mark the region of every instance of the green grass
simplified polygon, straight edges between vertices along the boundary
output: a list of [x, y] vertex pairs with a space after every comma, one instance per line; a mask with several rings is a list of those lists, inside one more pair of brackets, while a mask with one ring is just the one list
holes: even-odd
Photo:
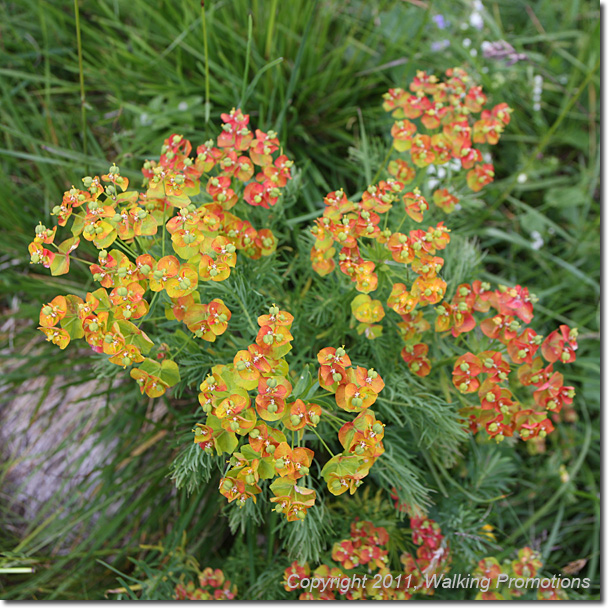
[[[26, 249], [38, 220], [45, 222], [63, 192], [87, 173], [101, 173], [115, 160], [124, 174], [138, 182], [142, 160], [155, 156], [165, 136], [178, 132], [200, 143], [216, 130], [220, 113], [240, 104], [259, 128], [275, 128], [302, 172], [300, 196], [291, 209], [284, 236], [294, 247], [327, 191], [343, 186], [352, 193], [364, 188], [388, 151], [390, 118], [381, 110], [381, 94], [392, 86], [404, 86], [417, 68], [439, 72], [458, 64], [476, 72], [495, 103], [505, 101], [515, 109], [512, 123], [493, 153], [497, 179], [481, 196], [463, 200], [463, 210], [451, 217], [453, 231], [476, 240], [485, 253], [485, 277], [491, 281], [524, 285], [539, 296], [537, 327], [550, 330], [563, 322], [581, 329], [581, 348], [569, 380], [578, 386], [578, 423], [558, 425], [545, 455], [519, 455], [520, 486], [498, 510], [498, 530], [518, 544], [538, 541], [551, 574], [573, 559], [587, 558], [583, 573], [599, 584], [600, 482], [599, 382], [600, 212], [599, 82], [600, 30], [599, 7], [589, 1], [502, 1], [486, 3], [484, 30], [459, 27], [470, 15], [469, 3], [441, 0], [428, 10], [419, 2], [313, 1], [207, 0], [205, 12], [206, 53], [199, 2], [111, 0], [80, 4], [81, 72], [74, 7], [69, 1], [0, 1], [0, 158], [3, 166], [0, 175], [0, 326], [15, 318], [16, 332], [1, 330], [3, 366], [16, 357], [19, 367], [1, 375], [8, 388], [4, 400], [29, 377], [46, 374], [68, 385], [83, 382], [83, 373], [67, 371], [54, 348], [42, 345], [34, 356], [29, 346], [39, 305], [61, 291], [80, 289], [90, 281], [86, 268], [76, 265], [72, 274], [56, 279], [30, 268]], [[117, 587], [117, 576], [108, 566], [132, 575], [131, 557], [150, 597], [167, 595], [167, 587], [154, 579], [174, 569], [162, 557], [180, 558], [183, 532], [187, 535], [188, 553], [217, 566], [232, 543], [246, 555], [253, 533], [232, 535], [220, 515], [214, 489], [202, 484], [189, 496], [184, 488], [177, 492], [168, 476], [169, 464], [188, 440], [184, 432], [196, 404], [189, 394], [160, 421], [152, 422], [144, 400], [132, 388], [120, 395], [109, 393], [106, 417], [97, 427], [101, 439], [119, 439], [114, 463], [102, 469], [101, 482], [88, 506], [66, 501], [60, 490], [46, 508], [47, 522], [21, 523], [19, 511], [1, 489], [11, 462], [0, 469], [1, 520], [16, 527], [0, 527], [0, 566], [35, 565], [34, 575], [0, 576], [2, 598], [99, 599], [107, 588]], [[482, 57], [481, 42], [505, 39], [528, 58], [512, 66]], [[543, 76], [541, 108], [533, 111], [533, 78]], [[488, 481], [486, 473], [472, 472], [459, 479], [462, 486]], [[66, 554], [55, 554], [68, 532], [77, 532]], [[441, 31], [433, 20], [434, 12], [446, 15], [450, 28]], [[563, 486], [557, 472], [564, 463], [573, 479]], [[160, 433], [164, 434], [138, 456], [131, 453]], [[449, 48], [433, 52], [432, 43], [447, 38]], [[536, 250], [532, 231], [538, 232], [545, 245]], [[138, 546], [163, 543], [164, 553]], [[147, 564], [162, 566], [143, 578]], [[120, 502], [118, 512], [103, 514], [112, 504]]]

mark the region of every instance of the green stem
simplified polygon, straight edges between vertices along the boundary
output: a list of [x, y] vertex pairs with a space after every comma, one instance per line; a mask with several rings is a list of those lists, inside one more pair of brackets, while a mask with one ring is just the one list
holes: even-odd
[[254, 543], [255, 533], [253, 529], [253, 524], [251, 520], [247, 524], [247, 537], [249, 564], [251, 581], [252, 585], [256, 582], [256, 573], [254, 553]]
[[422, 451], [422, 454], [429, 467], [430, 470], [440, 490], [444, 497], [450, 497], [438, 474], [430, 457], [426, 451]]
[[446, 470], [435, 458], [431, 456], [431, 457], [435, 464], [438, 469], [447, 481], [462, 492], [464, 495], [474, 502], [479, 503], [492, 503], [502, 499], [506, 496], [502, 495], [492, 498], [481, 498], [472, 494], [464, 488], [452, 478]]
[[275, 527], [277, 520], [277, 512], [273, 511], [269, 520], [268, 533], [267, 561], [268, 564], [272, 563], [274, 551], [275, 533]]
[[271, 48], [273, 40], [273, 35], [276, 15], [277, 9], [278, 0], [272, 0], [271, 10], [268, 23], [265, 50], [265, 55], [266, 59], [269, 59], [271, 52]]
[[386, 167], [386, 165], [391, 155], [393, 150], [393, 146], [390, 146], [390, 147], [381, 165], [373, 178], [372, 183], [374, 184], [377, 180], [379, 177], [381, 173]]
[[329, 411], [324, 409], [322, 409], [322, 413], [328, 417], [328, 418], [333, 420], [337, 422], [342, 425], [343, 425], [348, 422], [344, 420], [343, 420]]
[[403, 225], [407, 217], [406, 213], [403, 217], [403, 218], [398, 226], [398, 227], [395, 232], [395, 233], [399, 232]]
[[554, 524], [545, 546], [542, 552], [542, 559], [545, 563], [555, 543], [563, 517], [565, 510], [565, 502], [563, 501], [559, 504], [559, 509], [556, 516]]
[[333, 453], [314, 427], [310, 427], [309, 428], [317, 437], [332, 457], [335, 457], [335, 454]]
[[[587, 423], [585, 437], [581, 451], [572, 468], [569, 473], [569, 481], [561, 485], [545, 504], [532, 515], [525, 523], [521, 529], [526, 531], [551, 510], [555, 509], [557, 505], [557, 501], [565, 494], [570, 487], [569, 482], [574, 480], [580, 469], [583, 463], [589, 448], [591, 440], [591, 427], [589, 417], [585, 407], [584, 412]], [[520, 535], [520, 531], [516, 531], [505, 540], [505, 545], [509, 545]]]
[[[155, 292], [155, 293], [150, 303], [148, 313], [150, 314], [152, 311], [157, 298], [158, 298], [159, 292]], [[142, 323], [160, 319], [163, 319], [161, 318], [152, 318], [143, 317], [136, 326], [139, 328], [142, 324]]]
[[181, 353], [186, 346], [192, 340], [191, 338], [187, 336], [186, 340], [184, 341], [182, 345], [178, 350], [171, 358], [173, 360], [175, 360], [177, 356]]
[[[86, 259], [82, 259], [71, 254], [68, 254], [68, 258], [85, 264], [89, 266], [90, 266], [96, 263], [89, 261], [84, 260]], [[49, 244], [49, 245], [59, 252], [59, 248], [57, 244], [53, 243]]]
[[297, 85], [300, 69], [310, 32], [314, 19], [317, 13], [318, 0], [306, 4], [311, 7], [311, 11], [303, 32], [291, 75], [286, 91], [284, 103], [276, 121], [275, 128], [275, 132], [280, 132], [284, 124], [285, 115], [293, 101], [293, 95]]
[[[78, 0], [74, 0], [75, 21], [77, 42], [77, 47], [79, 70], [80, 91], [81, 113], [81, 123], [83, 146], [83, 152], [86, 158], [87, 154], [86, 118], [86, 101], [84, 83], [84, 76], [81, 38], [80, 25], [80, 18]], [[88, 174], [88, 165], [87, 164], [86, 169]]]
[[74, 260], [85, 264], [89, 266], [90, 266], [96, 263], [93, 263], [72, 255], [70, 255], [69, 258]]
[[242, 88], [240, 102], [240, 109], [243, 104], [245, 100], [246, 89], [247, 87], [249, 69], [252, 39], [252, 17], [250, 13], [248, 16], [248, 33], [245, 66], [242, 83]]
[[209, 67], [208, 42], [206, 25], [205, 4], [204, 0], [201, 0], [201, 10], [202, 32], [204, 46], [205, 70], [205, 113], [205, 120], [208, 124], [210, 117], [211, 106], [210, 103], [210, 90]]
[[137, 254], [130, 249], [126, 244], [121, 241], [117, 239], [114, 243], [113, 245], [117, 246], [119, 249], [123, 250], [123, 252], [133, 257], [134, 259], [137, 258]]

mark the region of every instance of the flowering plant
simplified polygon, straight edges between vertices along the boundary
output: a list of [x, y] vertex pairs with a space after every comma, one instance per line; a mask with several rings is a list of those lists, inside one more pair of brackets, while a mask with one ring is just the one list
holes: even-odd
[[[316, 501], [316, 491], [310, 487], [312, 462], [316, 454], [303, 442], [310, 433], [319, 439], [331, 455], [331, 459], [317, 469], [327, 484], [329, 492], [336, 496], [348, 491], [353, 494], [383, 451], [384, 426], [370, 408], [385, 385], [381, 377], [374, 369], [353, 366], [344, 348], [327, 347], [318, 353], [319, 368], [316, 382], [307, 369], [293, 386], [296, 375], [290, 371], [286, 356], [291, 350], [293, 316], [273, 305], [267, 314], [257, 318], [260, 329], [254, 343], [236, 353], [232, 365], [216, 365], [200, 387], [199, 401], [207, 417], [205, 424], [197, 424], [194, 440], [205, 452], [230, 453], [229, 467], [219, 484], [220, 492], [231, 502], [235, 501], [242, 507], [250, 497], [254, 502], [262, 490], [260, 484], [264, 479], [274, 479], [269, 487], [276, 511], [284, 513], [288, 521], [302, 520]], [[342, 454], [334, 455], [315, 428], [322, 422], [334, 428], [344, 449]], [[348, 413], [356, 415], [352, 421], [345, 421], [332, 407], [323, 409], [317, 400], [334, 394], [337, 407]], [[249, 391], [257, 392], [253, 402], [250, 397]], [[238, 436], [246, 441], [239, 446]]]
[[[326, 195], [324, 212], [311, 230], [316, 240], [311, 250], [312, 268], [323, 277], [334, 271], [337, 248], [339, 270], [350, 278], [359, 293], [350, 304], [357, 332], [372, 341], [383, 335], [384, 304], [402, 319], [393, 323], [404, 344], [400, 355], [411, 373], [420, 377], [429, 375], [435, 363], [431, 360], [430, 343], [423, 340], [432, 327], [442, 338], [465, 339], [470, 350], [454, 358], [453, 383], [460, 394], [478, 393], [480, 404], [465, 403], [461, 413], [472, 432], [482, 429], [498, 441], [517, 433], [523, 441], [545, 436], [554, 429], [550, 417], [573, 402], [574, 388], [563, 384], [563, 374], [552, 369], [555, 362], [574, 362], [578, 331], [563, 325], [546, 338], [519, 323], [529, 324], [533, 318], [533, 305], [538, 299], [523, 286], [501, 286], [492, 292], [490, 284], [477, 280], [459, 285], [451, 302], [444, 300], [448, 284], [441, 274], [445, 261], [439, 254], [449, 246], [451, 230], [441, 221], [425, 230], [417, 228], [401, 233], [405, 222], [422, 223], [431, 206], [419, 187], [432, 168], [436, 187], [442, 177], [448, 185], [433, 191], [431, 200], [446, 215], [457, 209], [459, 191], [468, 188], [476, 193], [493, 180], [493, 165], [486, 162], [476, 144], [496, 145], [510, 118], [511, 110], [504, 102], [486, 110], [487, 97], [463, 69], [447, 69], [445, 81], [420, 71], [409, 85], [409, 92], [396, 87], [384, 95], [384, 107], [396, 120], [392, 127], [392, 150], [409, 153], [409, 157], [392, 159], [387, 167], [388, 178], [366, 188], [359, 201], [350, 201], [341, 189]], [[533, 399], [518, 400], [513, 392], [525, 386], [534, 386]], [[498, 313], [478, 323], [474, 314], [492, 309]], [[521, 365], [510, 380], [512, 365]], [[373, 293], [385, 296], [383, 301], [369, 296]], [[536, 354], [539, 348], [548, 365]]]
[[[144, 191], [128, 190], [129, 181], [114, 164], [105, 175], [83, 178], [83, 189], [72, 187], [52, 211], [58, 224], [52, 230], [39, 223], [29, 248], [32, 264], [42, 264], [55, 275], [68, 274], [71, 261], [76, 260], [88, 265], [93, 279], [100, 287], [82, 298], [76, 295], [59, 296], [43, 306], [40, 315], [40, 329], [51, 342], [64, 350], [71, 340], [83, 338], [95, 352], [108, 355], [111, 362], [124, 368], [131, 367], [130, 374], [149, 397], [158, 397], [181, 379], [174, 354], [167, 354], [167, 346], [151, 339], [142, 327], [155, 331], [156, 314], [185, 325], [191, 338], [212, 343], [226, 331], [232, 314], [221, 298], [205, 302], [205, 284], [225, 281], [237, 263], [238, 252], [254, 260], [272, 254], [278, 242], [269, 229], [256, 229], [233, 212], [253, 206], [268, 208], [276, 204], [291, 175], [292, 161], [282, 154], [276, 132], [250, 131], [248, 115], [234, 109], [221, 117], [224, 121], [219, 137], [198, 146], [193, 156], [191, 142], [176, 133], [164, 141], [159, 161], [146, 161], [143, 167]], [[99, 250], [95, 261], [77, 258], [73, 255], [83, 238]], [[55, 244], [57, 228], [66, 226], [70, 218], [72, 237]]]
[[217, 601], [222, 600], [235, 600], [238, 593], [237, 587], [231, 584], [231, 581], [226, 578], [222, 570], [208, 567], [198, 574], [198, 582], [189, 581], [185, 584], [181, 583], [176, 585], [175, 590], [175, 599], [180, 600], [213, 600]]
[[[413, 446], [425, 456], [440, 492], [447, 498], [439, 473], [463, 491], [444, 468], [454, 466], [465, 429], [501, 441], [511, 436], [540, 446], [562, 414], [569, 416], [575, 392], [556, 368], [574, 362], [578, 345], [578, 330], [562, 325], [545, 337], [530, 327], [537, 299], [525, 286], [492, 285], [477, 278], [457, 282], [447, 270], [452, 248], [450, 221], [462, 202], [494, 179], [493, 165], [475, 145], [496, 145], [511, 115], [505, 103], [484, 110], [487, 98], [463, 70], [452, 69], [443, 82], [419, 71], [409, 90], [392, 89], [383, 99], [395, 119], [385, 175], [352, 201], [339, 189], [324, 197], [325, 209], [312, 230], [311, 268], [324, 279], [337, 268], [350, 280], [345, 307], [357, 335], [352, 343], [331, 340], [292, 355], [294, 315], [274, 304], [253, 323], [246, 303], [239, 312], [205, 291], [228, 280], [242, 256], [255, 260], [274, 254], [278, 240], [269, 229], [256, 229], [248, 218], [252, 208], [272, 209], [292, 177], [292, 162], [284, 155], [275, 132], [249, 131], [249, 117], [236, 109], [224, 115], [221, 134], [192, 151], [192, 144], [178, 133], [166, 139], [158, 161], [145, 161], [143, 191], [129, 190], [129, 181], [114, 164], [103, 177], [84, 177], [83, 189], [71, 188], [53, 211], [58, 223], [52, 230], [39, 223], [29, 248], [32, 264], [43, 264], [54, 275], [68, 274], [71, 262], [86, 264], [99, 288], [79, 295], [57, 296], [40, 309], [40, 330], [61, 349], [80, 337], [113, 364], [127, 368], [143, 394], [155, 399], [182, 380], [177, 357], [188, 344], [216, 363], [200, 385], [199, 401], [206, 418], [193, 429], [195, 450], [209, 468], [211, 454], [227, 459], [218, 479], [219, 493], [249, 516], [257, 499], [268, 499], [274, 511], [306, 532], [308, 511], [348, 491], [354, 495], [368, 475], [395, 494], [397, 512], [409, 514], [412, 549], [401, 554], [402, 570], [390, 570], [389, 532], [366, 521], [353, 524], [349, 537], [334, 544], [329, 561], [311, 571], [308, 562], [295, 562], [286, 574], [322, 579], [349, 576], [360, 566], [381, 579], [381, 586], [359, 584], [342, 593], [348, 599], [402, 599], [435, 593], [427, 577], [441, 577], [451, 569], [453, 545], [427, 513], [429, 496], [403, 447], [411, 439], [404, 423], [405, 441], [396, 432], [403, 401], [382, 398], [372, 411], [389, 378], [379, 364], [390, 366], [388, 353], [375, 360], [361, 358], [361, 348], [382, 343], [389, 323], [400, 346], [394, 353], [404, 376], [416, 382], [431, 376], [439, 382], [434, 392], [445, 395], [443, 418], [460, 417], [453, 434], [433, 456], [419, 436]], [[179, 584], [175, 593], [179, 599], [233, 599], [238, 591], [220, 572], [205, 568], [198, 583]], [[515, 562], [500, 566], [494, 558], [483, 559], [476, 574], [535, 574], [541, 565], [537, 555], [526, 547]], [[158, 320], [184, 326], [182, 347], [170, 348], [155, 331]], [[256, 335], [248, 346], [244, 329], [235, 330], [235, 318], [243, 313]], [[301, 599], [332, 599], [335, 594], [324, 588], [302, 592]], [[483, 599], [516, 597], [521, 593], [510, 587], [501, 593], [480, 592]], [[55, 244], [56, 233], [70, 221], [72, 237]], [[231, 361], [221, 364], [225, 347], [235, 351]], [[562, 594], [552, 586], [540, 594], [552, 598]], [[387, 449], [385, 469], [374, 465]], [[90, 261], [85, 240], [98, 250]], [[273, 303], [264, 285], [257, 295]], [[309, 276], [301, 296], [315, 283]], [[224, 334], [221, 346], [208, 347]], [[417, 227], [432, 217], [427, 230]], [[469, 495], [477, 503], [490, 499]], [[82, 258], [73, 255], [82, 246]]]
[[[519, 550], [515, 559], [505, 559], [502, 564], [494, 557], [486, 557], [480, 560], [468, 575], [451, 575], [452, 560], [448, 542], [437, 523], [429, 517], [410, 517], [410, 537], [417, 550], [413, 554], [405, 550], [400, 556], [401, 570], [392, 570], [386, 547], [389, 543], [390, 536], [386, 528], [374, 526], [372, 522], [356, 520], [350, 525], [350, 536], [333, 544], [329, 562], [321, 564], [312, 570], [308, 562], [294, 561], [284, 572], [283, 579], [284, 589], [289, 592], [300, 592], [299, 600], [398, 600], [419, 599], [434, 596], [437, 589], [461, 588], [478, 590], [475, 599], [482, 600], [515, 599], [521, 597], [530, 589], [536, 589], [538, 599], [568, 599], [556, 578], [541, 578], [538, 574], [543, 565], [539, 554], [527, 546]], [[492, 533], [484, 530], [481, 534], [495, 539]]]

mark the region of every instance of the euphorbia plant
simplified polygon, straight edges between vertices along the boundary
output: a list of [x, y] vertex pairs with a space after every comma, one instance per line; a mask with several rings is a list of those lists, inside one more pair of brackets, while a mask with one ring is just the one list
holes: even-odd
[[[562, 326], [546, 338], [521, 325], [531, 323], [535, 298], [524, 286], [499, 286], [497, 290], [479, 279], [459, 285], [451, 302], [444, 300], [449, 280], [443, 271], [445, 261], [439, 254], [450, 247], [450, 230], [442, 220], [424, 230], [417, 227], [428, 214], [439, 214], [430, 208], [428, 198], [446, 215], [454, 211], [464, 190], [479, 191], [494, 178], [493, 166], [476, 145], [496, 145], [510, 118], [511, 110], [504, 102], [486, 110], [487, 97], [463, 69], [448, 69], [444, 81], [419, 71], [406, 91], [396, 87], [384, 95], [384, 107], [396, 120], [391, 128], [392, 150], [399, 155], [388, 162], [386, 178], [368, 187], [352, 202], [342, 189], [327, 194], [323, 213], [311, 230], [316, 240], [311, 250], [312, 268], [324, 278], [334, 271], [337, 257], [339, 270], [351, 280], [359, 293], [350, 304], [358, 334], [375, 341], [384, 333], [385, 306], [400, 317], [400, 322], [390, 321], [403, 341], [401, 356], [411, 374], [421, 377], [429, 375], [435, 363], [429, 342], [423, 341], [432, 327], [447, 342], [463, 338], [468, 349], [454, 358], [453, 382], [465, 407], [460, 412], [474, 433], [481, 428], [498, 441], [517, 433], [523, 441], [545, 436], [554, 429], [549, 417], [573, 401], [574, 389], [563, 384], [563, 376], [551, 366], [555, 362], [570, 363], [575, 357], [577, 330]], [[479, 404], [466, 403], [460, 394], [478, 393]], [[480, 322], [479, 331], [475, 312], [497, 312]], [[519, 389], [524, 386], [534, 386], [533, 400]], [[540, 346], [547, 365], [536, 354]]]
[[[191, 142], [176, 133], [164, 141], [159, 161], [146, 161], [143, 168], [144, 190], [128, 190], [129, 182], [113, 164], [106, 175], [82, 178], [83, 188], [71, 188], [52, 212], [58, 224], [52, 230], [39, 223], [29, 249], [32, 263], [49, 267], [52, 275], [68, 274], [72, 258], [88, 265], [94, 281], [101, 287], [88, 293], [85, 299], [75, 295], [60, 296], [43, 306], [40, 315], [40, 329], [50, 341], [64, 349], [71, 340], [84, 338], [94, 351], [108, 355], [111, 362], [124, 368], [134, 366], [130, 373], [147, 396], [158, 397], [180, 380], [178, 366], [155, 337], [154, 312], [185, 326], [193, 340], [212, 342], [226, 331], [232, 314], [221, 299], [205, 300], [206, 283], [226, 281], [238, 261], [238, 252], [252, 259], [270, 255], [276, 249], [276, 239], [269, 229], [257, 229], [239, 216], [249, 206], [268, 208], [276, 204], [291, 175], [292, 162], [280, 151], [276, 133], [249, 130], [249, 116], [236, 109], [221, 115], [224, 122], [219, 136], [199, 146], [193, 155]], [[97, 260], [76, 259], [74, 252], [81, 243], [81, 237], [97, 248]], [[58, 228], [66, 226], [71, 218], [71, 237], [57, 244], [55, 240]], [[156, 358], [146, 357], [156, 345]]]
[[[293, 387], [294, 375], [286, 358], [292, 348], [290, 331], [294, 316], [272, 305], [267, 314], [257, 318], [260, 329], [253, 344], [235, 354], [233, 364], [215, 366], [200, 387], [199, 401], [207, 417], [205, 424], [197, 424], [194, 441], [207, 453], [230, 454], [229, 467], [220, 481], [219, 490], [228, 500], [242, 506], [251, 498], [255, 503], [264, 480], [273, 479], [269, 487], [276, 511], [283, 513], [289, 521], [302, 520], [316, 501], [316, 491], [310, 487], [312, 462], [317, 462], [314, 472], [319, 472], [331, 494], [336, 496], [348, 491], [353, 494], [383, 451], [384, 426], [370, 408], [385, 385], [381, 377], [375, 370], [353, 365], [344, 348], [329, 347], [320, 351], [317, 357], [319, 368], [317, 382], [309, 373], [301, 375]], [[334, 456], [316, 429], [322, 421], [332, 427], [345, 451]], [[324, 460], [306, 445], [308, 437], [320, 440], [330, 454], [330, 459]], [[332, 393], [341, 412], [324, 402], [326, 409], [318, 403]], [[352, 421], [344, 420], [344, 412], [356, 415]], [[253, 401], [250, 395], [252, 391], [257, 392]]]
[[[298, 600], [401, 600], [434, 598], [447, 599], [446, 592], [457, 593], [467, 591], [478, 600], [512, 600], [536, 595], [539, 600], [568, 599], [558, 577], [549, 578], [541, 574], [543, 563], [540, 553], [527, 546], [517, 550], [501, 562], [494, 556], [483, 557], [469, 567], [467, 573], [454, 572], [449, 544], [437, 522], [427, 517], [411, 517], [409, 521], [410, 547], [415, 551], [402, 550], [399, 557], [391, 558], [388, 548], [391, 543], [391, 533], [384, 527], [374, 525], [372, 521], [356, 519], [350, 524], [348, 537], [340, 540], [335, 539], [324, 561], [312, 568], [309, 562], [293, 561], [282, 573], [282, 587], [290, 595], [298, 595]], [[218, 599], [236, 599], [237, 591], [221, 570], [208, 568], [197, 574], [197, 584], [181, 575], [180, 581], [175, 587], [175, 599], [207, 600]], [[479, 533], [493, 541], [495, 537], [487, 525]]]
[[[355, 332], [347, 351], [377, 345], [387, 339], [388, 322], [393, 328], [394, 349], [372, 360], [348, 357], [345, 341], [306, 331], [322, 342], [291, 354], [293, 315], [273, 305], [258, 318], [259, 328], [251, 345], [243, 329], [231, 333], [236, 317], [243, 315], [254, 331], [249, 301], [233, 312], [222, 299], [206, 295], [206, 287], [223, 285], [243, 255], [256, 260], [275, 251], [276, 239], [268, 229], [258, 230], [239, 216], [250, 207], [273, 207], [291, 176], [291, 163], [280, 151], [276, 133], [248, 130], [248, 117], [236, 109], [225, 116], [221, 134], [192, 153], [191, 144], [178, 134], [166, 139], [159, 160], [144, 163], [144, 192], [128, 191], [129, 184], [114, 164], [105, 176], [83, 178], [83, 189], [72, 188], [53, 211], [61, 228], [72, 218], [72, 237], [54, 246], [57, 230], [39, 225], [30, 248], [33, 263], [43, 263], [56, 276], [67, 272], [82, 237], [98, 249], [97, 261], [81, 258], [101, 287], [85, 294], [58, 296], [42, 308], [39, 325], [49, 340], [63, 349], [73, 339], [84, 337], [94, 351], [108, 355], [111, 363], [130, 369], [142, 392], [157, 398], [181, 379], [175, 358], [183, 348], [170, 349], [157, 337], [155, 322], [161, 319], [182, 328], [190, 353], [217, 363], [201, 384], [199, 400], [206, 418], [194, 428], [197, 457], [186, 466], [199, 477], [192, 463], [211, 471], [210, 453], [229, 458], [219, 474], [218, 490], [234, 506], [247, 507], [240, 515], [283, 513], [293, 531], [306, 531], [335, 496], [356, 492], [366, 476], [399, 498], [398, 512], [409, 512], [418, 556], [404, 555], [404, 575], [443, 571], [450, 562], [449, 550], [433, 521], [425, 517], [431, 484], [447, 497], [434, 465], [453, 486], [463, 490], [444, 469], [455, 464], [465, 429], [484, 432], [498, 441], [510, 436], [540, 442], [553, 428], [551, 421], [575, 396], [553, 364], [574, 361], [577, 333], [565, 325], [545, 338], [529, 328], [536, 299], [523, 286], [492, 286], [475, 278], [459, 283], [451, 300], [445, 294], [453, 279], [445, 275], [445, 258], [451, 257], [451, 229], [440, 219], [455, 210], [463, 192], [478, 191], [493, 178], [493, 169], [474, 144], [495, 144], [511, 113], [503, 104], [483, 111], [486, 98], [462, 70], [451, 70], [443, 83], [419, 72], [408, 93], [392, 89], [385, 104], [396, 116], [387, 174], [352, 201], [341, 189], [327, 194], [324, 213], [314, 226], [313, 268], [324, 277], [337, 265], [355, 289], [342, 308], [336, 290], [322, 304], [348, 327], [342, 312], [351, 310]], [[273, 288], [251, 282], [246, 288], [268, 303], [292, 298], [283, 288], [290, 267]], [[346, 569], [357, 564], [350, 553], [359, 542], [343, 540], [331, 557]], [[411, 451], [426, 458], [433, 481], [420, 486], [421, 468], [413, 466]], [[234, 595], [232, 588], [200, 591], [193, 586], [180, 593], [185, 596]], [[405, 426], [390, 441], [375, 411], [388, 423]], [[363, 555], [383, 562], [381, 545], [364, 545]], [[201, 360], [189, 370], [191, 380], [201, 380]], [[411, 591], [384, 591], [381, 596], [406, 598]], [[385, 375], [399, 361], [402, 379]], [[261, 497], [270, 499], [266, 511], [252, 506]], [[236, 349], [231, 362], [219, 354], [227, 347]], [[317, 376], [311, 377], [307, 364], [317, 360]], [[386, 379], [393, 381], [373, 409]], [[469, 495], [475, 503], [493, 501], [482, 495]], [[218, 350], [207, 345], [226, 333]], [[411, 423], [417, 415], [432, 432]], [[410, 409], [411, 389], [420, 410]], [[430, 174], [440, 187], [431, 192]], [[310, 276], [299, 300], [314, 282]], [[322, 565], [320, 574], [339, 569]], [[432, 216], [426, 230], [417, 228]], [[535, 387], [531, 397], [522, 388]], [[360, 590], [354, 596], [374, 595]]]

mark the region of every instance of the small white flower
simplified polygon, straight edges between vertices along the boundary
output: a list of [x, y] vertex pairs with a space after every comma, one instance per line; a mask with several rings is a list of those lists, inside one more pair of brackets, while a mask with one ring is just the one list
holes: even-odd
[[520, 173], [517, 178], [517, 182], [520, 184], [522, 184], [526, 182], [528, 178], [526, 173]]
[[531, 248], [535, 250], [539, 250], [544, 244], [544, 240], [541, 235], [538, 231], [535, 230], [530, 233], [532, 240], [531, 244]]
[[484, 25], [484, 23], [482, 15], [478, 12], [473, 12], [470, 16], [470, 17], [469, 21], [471, 26], [478, 30], [482, 29]]

